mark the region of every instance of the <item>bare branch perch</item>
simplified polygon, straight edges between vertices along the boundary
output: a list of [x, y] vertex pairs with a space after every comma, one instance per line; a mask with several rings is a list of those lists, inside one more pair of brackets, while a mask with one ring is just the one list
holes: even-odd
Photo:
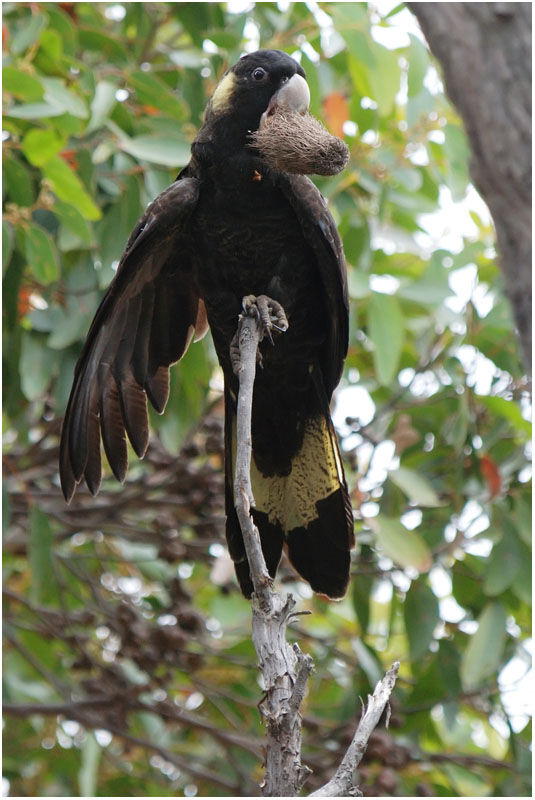
[[[310, 770], [301, 764], [301, 723], [300, 708], [304, 699], [307, 681], [314, 667], [312, 658], [302, 653], [297, 644], [291, 649], [286, 640], [286, 627], [294, 616], [295, 601], [290, 593], [285, 599], [273, 591], [263, 555], [259, 533], [250, 514], [250, 508], [254, 504], [250, 476], [252, 446], [251, 431], [252, 404], [258, 345], [262, 337], [261, 321], [250, 308], [240, 319], [237, 336], [239, 391], [237, 410], [237, 447], [234, 486], [235, 505], [244, 540], [254, 592], [252, 598], [252, 637], [264, 679], [265, 695], [259, 706], [266, 722], [267, 732], [265, 764], [266, 770], [262, 791], [265, 796], [297, 796]], [[395, 683], [399, 667], [397, 661], [377, 685], [368, 703], [353, 739], [335, 775], [325, 786], [309, 796], [345, 796], [358, 794], [355, 784], [356, 769], [364, 754], [371, 734], [387, 705]]]
[[310, 770], [301, 764], [301, 718], [299, 710], [305, 694], [306, 682], [313, 668], [312, 657], [303, 655], [300, 650], [290, 647], [286, 640], [286, 628], [294, 613], [295, 600], [290, 594], [284, 599], [272, 589], [261, 547], [260, 536], [249, 512], [253, 501], [250, 479], [251, 447], [251, 424], [252, 402], [258, 344], [261, 337], [260, 321], [250, 313], [241, 316], [238, 331], [239, 355], [239, 392], [237, 412], [237, 447], [234, 489], [235, 505], [242, 532], [254, 589], [252, 600], [252, 637], [263, 675], [265, 694], [260, 706], [267, 728], [267, 737], [265, 763], [265, 778], [261, 789], [266, 796], [297, 796]]
[[362, 716], [352, 741], [333, 778], [324, 786], [309, 796], [313, 797], [355, 796], [357, 792], [355, 783], [356, 770], [366, 750], [370, 736], [377, 725], [384, 710], [387, 706], [396, 681], [400, 663], [396, 661], [377, 685], [372, 696], [368, 696], [367, 706]]
[[239, 360], [239, 392], [237, 406], [237, 446], [234, 488], [234, 501], [243, 537], [256, 599], [267, 613], [272, 607], [270, 580], [261, 546], [260, 536], [250, 514], [250, 508], [254, 503], [250, 479], [251, 454], [252, 450], [251, 425], [253, 391], [256, 368], [256, 357], [260, 336], [260, 321], [255, 316], [244, 314], [240, 316], [238, 332]]

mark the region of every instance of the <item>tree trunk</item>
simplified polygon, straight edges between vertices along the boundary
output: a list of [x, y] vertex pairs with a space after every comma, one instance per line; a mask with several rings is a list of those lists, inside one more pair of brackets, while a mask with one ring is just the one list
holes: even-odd
[[473, 182], [489, 207], [496, 229], [501, 269], [504, 275], [506, 292], [511, 302], [527, 369], [531, 369], [531, 24], [532, 3], [487, 3], [466, 2], [440, 3], [414, 3], [407, 4], [417, 18], [432, 51], [442, 66], [446, 89], [464, 122], [472, 152], [470, 169]]

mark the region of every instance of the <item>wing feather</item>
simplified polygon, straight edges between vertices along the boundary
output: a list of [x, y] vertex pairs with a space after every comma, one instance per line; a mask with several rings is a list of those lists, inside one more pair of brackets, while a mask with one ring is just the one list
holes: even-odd
[[188, 230], [187, 224], [198, 198], [199, 182], [190, 176], [178, 180], [151, 203], [135, 227], [128, 241], [116, 275], [96, 313], [76, 367], [73, 385], [64, 419], [60, 449], [60, 477], [64, 495], [68, 502], [83, 477], [92, 493], [97, 493], [101, 479], [100, 438], [113, 473], [120, 481], [124, 480], [127, 467], [126, 433], [137, 455], [142, 457], [147, 450], [149, 432], [147, 408], [147, 397], [159, 413], [163, 411], [169, 395], [168, 367], [182, 357], [191, 339], [198, 315], [199, 300], [187, 254]]
[[126, 435], [121, 411], [118, 388], [108, 365], [102, 365], [100, 384], [101, 388], [100, 399], [100, 422], [105, 453], [113, 473], [117, 480], [121, 482], [125, 479], [128, 464]]
[[342, 373], [344, 360], [347, 354], [349, 337], [349, 307], [346, 266], [342, 243], [335, 223], [324, 198], [309, 178], [303, 175], [280, 173], [277, 177], [278, 184], [291, 205], [300, 223], [303, 234], [315, 254], [320, 276], [324, 289], [330, 326], [321, 366], [327, 392], [329, 398], [339, 381]]

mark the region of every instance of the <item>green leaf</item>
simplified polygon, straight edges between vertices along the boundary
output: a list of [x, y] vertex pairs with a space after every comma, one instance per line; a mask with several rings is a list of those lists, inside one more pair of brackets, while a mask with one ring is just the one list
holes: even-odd
[[57, 254], [52, 240], [48, 234], [38, 226], [31, 224], [24, 229], [24, 242], [25, 254], [32, 273], [38, 282], [46, 285], [58, 279], [59, 274], [59, 268]]
[[21, 148], [29, 162], [35, 166], [41, 166], [64, 147], [65, 139], [59, 135], [55, 130], [49, 129], [39, 129], [35, 128], [29, 130], [24, 137], [22, 141]]
[[43, 96], [44, 90], [40, 82], [34, 77], [23, 71], [11, 66], [3, 67], [2, 74], [2, 85], [3, 91], [10, 93], [19, 99], [28, 102], [37, 101]]
[[138, 159], [174, 168], [185, 165], [190, 160], [190, 143], [179, 136], [141, 135], [132, 138], [126, 137], [121, 138], [119, 144], [121, 149]]
[[117, 87], [113, 84], [107, 81], [99, 81], [96, 87], [94, 96], [91, 105], [91, 116], [87, 128], [87, 132], [92, 131], [102, 126], [116, 103], [116, 96]]
[[97, 30], [88, 28], [80, 28], [78, 32], [80, 44], [82, 48], [95, 51], [99, 54], [99, 58], [103, 61], [109, 60], [120, 65], [122, 69], [124, 65], [130, 59], [124, 46], [117, 40]]
[[367, 297], [371, 294], [371, 290], [369, 286], [369, 276], [357, 269], [348, 269], [348, 288], [351, 299], [361, 299]]
[[28, 558], [31, 573], [30, 594], [35, 603], [46, 605], [55, 602], [58, 596], [58, 589], [54, 571], [53, 554], [54, 534], [48, 516], [42, 511], [34, 506], [29, 517]]
[[2, 256], [3, 274], [8, 266], [13, 250], [15, 235], [13, 227], [8, 221], [2, 221]]
[[78, 780], [80, 795], [82, 797], [93, 797], [97, 795], [98, 771], [102, 750], [95, 737], [94, 732], [88, 732], [81, 748], [81, 766], [78, 775]]
[[130, 80], [136, 91], [137, 97], [140, 103], [149, 105], [161, 110], [178, 120], [184, 119], [184, 109], [182, 104], [176, 94], [174, 94], [166, 83], [154, 73], [141, 71], [132, 73]]
[[63, 111], [57, 107], [45, 102], [36, 102], [34, 103], [23, 104], [7, 108], [5, 111], [6, 116], [21, 119], [25, 119], [29, 120], [34, 119], [40, 119], [62, 115]]
[[71, 231], [85, 244], [89, 246], [92, 244], [92, 233], [89, 224], [79, 211], [74, 205], [57, 200], [54, 205], [53, 210], [62, 224]]
[[83, 338], [87, 331], [88, 327], [88, 322], [87, 315], [79, 313], [64, 314], [63, 317], [56, 325], [48, 338], [47, 343], [48, 347], [54, 350], [61, 350]]
[[43, 172], [45, 176], [51, 183], [53, 190], [59, 199], [76, 206], [85, 218], [91, 220], [98, 220], [101, 216], [101, 211], [86, 191], [80, 179], [74, 171], [70, 169], [60, 156], [54, 156], [43, 165]]
[[438, 305], [444, 302], [444, 300], [452, 294], [451, 289], [443, 282], [439, 281], [433, 282], [425, 279], [423, 280], [414, 282], [401, 287], [398, 292], [399, 296], [405, 299], [424, 305]]
[[387, 386], [393, 381], [398, 369], [403, 345], [405, 323], [398, 299], [391, 295], [373, 292], [368, 307], [368, 334], [374, 346], [373, 357], [377, 379], [382, 385]]
[[463, 687], [466, 692], [483, 686], [484, 680], [494, 674], [499, 667], [504, 647], [506, 631], [505, 632], [506, 615], [505, 608], [499, 603], [493, 602], [486, 605], [478, 619], [478, 630], [472, 635], [462, 656], [460, 674]]
[[220, 48], [230, 50], [239, 46], [242, 37], [240, 33], [234, 33], [226, 30], [213, 29], [206, 31], [205, 37], [212, 41]]
[[377, 103], [379, 107], [379, 111], [382, 116], [389, 116], [394, 106], [396, 95], [400, 87], [400, 68], [398, 62], [399, 56], [397, 52], [393, 51], [374, 43], [373, 51], [375, 59], [375, 64], [373, 69], [369, 71], [369, 78], [372, 89], [372, 97]]
[[40, 52], [46, 54], [53, 62], [57, 62], [61, 57], [63, 49], [62, 44], [62, 39], [57, 31], [47, 29], [42, 32], [40, 43]]
[[514, 531], [507, 522], [501, 539], [493, 548], [488, 561], [484, 585], [484, 593], [490, 596], [495, 596], [501, 593], [510, 586], [515, 579], [520, 567], [521, 555], [518, 541]]
[[18, 55], [26, 51], [38, 38], [40, 33], [45, 26], [46, 22], [44, 15], [37, 13], [33, 13], [26, 17], [22, 25], [14, 36], [10, 44], [11, 53]]
[[411, 661], [415, 662], [425, 654], [433, 637], [433, 633], [440, 618], [438, 601], [428, 584], [421, 579], [413, 582], [406, 595], [403, 611], [406, 631], [408, 636]]
[[416, 36], [409, 34], [411, 42], [408, 50], [407, 57], [409, 63], [408, 74], [408, 96], [413, 97], [417, 96], [423, 88], [423, 82], [430, 64], [430, 58], [428, 50], [425, 46]]
[[401, 567], [411, 567], [421, 572], [427, 571], [433, 565], [430, 551], [423, 539], [414, 531], [406, 529], [398, 519], [380, 515], [366, 521], [375, 534], [378, 543], [385, 554]]
[[69, 16], [61, 9], [56, 7], [52, 4], [48, 4], [47, 9], [47, 14], [49, 19], [48, 24], [48, 29], [56, 31], [60, 34], [64, 52], [70, 56], [74, 56], [77, 42], [77, 35], [75, 26]]
[[63, 81], [58, 78], [43, 78], [42, 81], [45, 88], [44, 100], [52, 106], [60, 111], [60, 113], [68, 113], [77, 118], [85, 119], [89, 116], [87, 108], [84, 101], [72, 91], [66, 88]]
[[488, 796], [492, 794], [492, 782], [490, 776], [486, 775], [481, 776], [472, 769], [465, 768], [454, 763], [444, 765], [443, 770], [448, 776], [455, 790], [457, 796], [474, 798]]
[[369, 682], [369, 686], [373, 690], [378, 682], [382, 679], [384, 672], [379, 658], [371, 647], [359, 638], [357, 637], [352, 639], [352, 646], [357, 656], [359, 666], [364, 672]]
[[8, 196], [8, 200], [24, 207], [33, 205], [35, 198], [32, 179], [27, 168], [16, 159], [6, 156], [3, 160], [3, 173], [4, 185], [7, 190]]
[[454, 641], [442, 638], [440, 641], [437, 657], [437, 663], [438, 671], [445, 688], [447, 695], [454, 697], [461, 692], [461, 684], [459, 675], [460, 659], [459, 649]]
[[46, 391], [56, 370], [57, 364], [57, 354], [44, 345], [44, 341], [41, 337], [24, 332], [22, 336], [19, 370], [22, 392], [29, 401], [40, 399]]
[[531, 546], [532, 542], [532, 506], [529, 496], [520, 495], [515, 498], [514, 507], [514, 514], [512, 520], [521, 539], [526, 545]]
[[530, 608], [532, 604], [532, 558], [531, 549], [522, 545], [521, 548], [519, 566], [514, 581], [511, 586], [511, 589], [518, 598]]
[[503, 398], [505, 397], [476, 395], [477, 401], [486, 407], [494, 414], [507, 419], [515, 430], [522, 435], [522, 439], [524, 440], [531, 435], [531, 423], [523, 417], [519, 406], [516, 402]]
[[420, 473], [405, 467], [401, 467], [389, 472], [388, 476], [392, 482], [396, 484], [407, 496], [411, 502], [417, 505], [427, 507], [437, 507], [442, 505], [437, 493], [428, 479]]
[[454, 201], [460, 201], [464, 196], [469, 179], [468, 168], [470, 153], [465, 133], [459, 125], [449, 123], [444, 127], [445, 141], [443, 147], [447, 157], [448, 171], [448, 181]]
[[372, 593], [373, 581], [373, 577], [366, 575], [359, 575], [353, 581], [352, 597], [353, 605], [361, 630], [361, 637], [365, 638], [368, 628], [370, 616], [370, 598]]

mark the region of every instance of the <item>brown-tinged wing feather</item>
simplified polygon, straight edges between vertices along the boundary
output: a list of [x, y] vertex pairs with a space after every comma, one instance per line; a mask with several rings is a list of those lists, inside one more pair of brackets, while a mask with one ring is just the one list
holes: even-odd
[[114, 476], [123, 481], [127, 468], [126, 433], [138, 457], [144, 456], [148, 442], [147, 397], [158, 412], [164, 411], [169, 393], [169, 366], [182, 357], [196, 331], [197, 323], [204, 328], [204, 307], [193, 285], [185, 244], [188, 237], [187, 223], [198, 199], [199, 184], [195, 178], [185, 177], [176, 181], [150, 204], [129, 238], [115, 277], [97, 311], [75, 370], [74, 380], [64, 420], [60, 448], [60, 477], [64, 496], [69, 502], [78, 484], [84, 477], [92, 494], [97, 493], [101, 479], [100, 436]]
[[326, 343], [325, 354], [321, 364], [326, 391], [329, 399], [340, 379], [348, 349], [349, 327], [349, 308], [346, 266], [342, 243], [335, 223], [324, 198], [309, 178], [303, 175], [280, 173], [277, 177], [277, 182], [291, 205], [300, 223], [305, 238], [315, 254], [321, 280], [324, 288], [330, 328]]

